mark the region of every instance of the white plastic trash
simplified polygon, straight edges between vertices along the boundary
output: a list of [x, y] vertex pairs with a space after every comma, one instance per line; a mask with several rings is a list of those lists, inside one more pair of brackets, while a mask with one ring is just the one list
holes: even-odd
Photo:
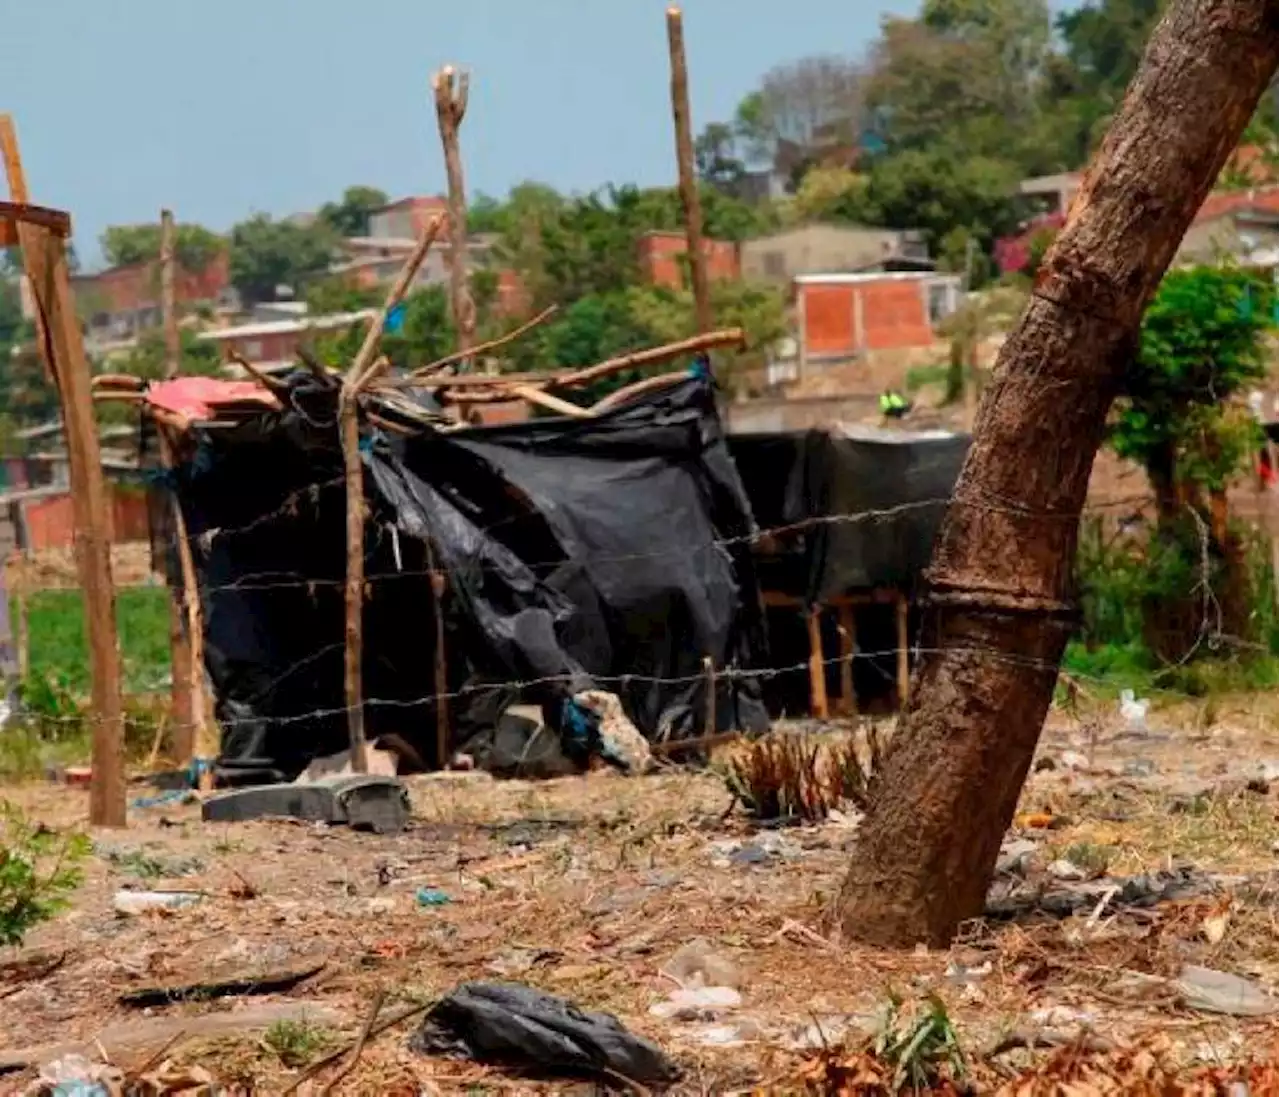
[[117, 913], [124, 915], [135, 915], [158, 910], [177, 910], [198, 903], [205, 896], [198, 892], [176, 892], [120, 890], [114, 896], [113, 907]]

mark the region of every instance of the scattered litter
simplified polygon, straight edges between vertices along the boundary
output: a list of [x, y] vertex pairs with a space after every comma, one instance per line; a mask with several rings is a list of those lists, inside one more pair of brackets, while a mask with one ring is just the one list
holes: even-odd
[[163, 986], [139, 987], [120, 994], [118, 998], [121, 1004], [138, 1008], [160, 1007], [177, 1002], [278, 993], [290, 990], [322, 970], [325, 965], [322, 960], [270, 970], [250, 970], [228, 971], [224, 977], [185, 981]]
[[1065, 858], [1060, 858], [1049, 864], [1046, 870], [1050, 875], [1057, 879], [1067, 881], [1082, 881], [1088, 879], [1088, 873], [1083, 869]]
[[1094, 909], [1105, 894], [1113, 890], [1112, 909], [1145, 908], [1169, 901], [1180, 901], [1214, 892], [1221, 886], [1218, 879], [1191, 867], [1184, 867], [1171, 872], [1144, 873], [1128, 877], [1106, 877], [1080, 882], [1062, 881], [1061, 886], [1048, 888], [1030, 882], [1004, 895], [988, 898], [985, 916], [995, 920], [1010, 920], [1038, 914], [1065, 919], [1080, 911]]
[[679, 1021], [702, 1020], [715, 1020], [722, 1012], [737, 1008], [742, 1002], [740, 993], [732, 987], [704, 986], [693, 988], [678, 988], [671, 993], [668, 998], [651, 1006], [649, 1012], [653, 1016]]
[[1155, 775], [1159, 769], [1153, 760], [1146, 758], [1137, 758], [1126, 761], [1122, 768], [1120, 775], [1130, 777], [1147, 777]]
[[92, 769], [88, 766], [51, 766], [46, 771], [49, 780], [54, 783], [77, 787], [88, 787], [92, 780]]
[[1127, 732], [1137, 734], [1147, 732], [1146, 717], [1150, 702], [1146, 699], [1137, 699], [1133, 690], [1125, 689], [1120, 692], [1119, 710]]
[[1228, 909], [1205, 918], [1201, 927], [1207, 942], [1212, 945], [1220, 943], [1225, 937], [1231, 915]]
[[753, 840], [744, 843], [733, 839], [721, 839], [710, 842], [709, 846], [713, 853], [712, 862], [716, 867], [729, 867], [733, 865], [755, 865], [766, 864], [776, 860], [791, 860], [801, 856], [802, 852], [796, 844], [776, 831], [758, 833]]
[[747, 1018], [734, 1023], [707, 1026], [694, 1034], [699, 1043], [705, 1046], [718, 1047], [737, 1047], [765, 1038], [767, 1034], [762, 1026], [754, 1020]]
[[204, 893], [189, 891], [145, 891], [121, 890], [116, 892], [113, 901], [113, 908], [120, 915], [129, 916], [154, 911], [174, 911], [196, 904], [204, 898]]
[[657, 1045], [628, 1031], [614, 1015], [580, 1010], [568, 1000], [520, 984], [473, 982], [461, 985], [434, 1006], [410, 1040], [410, 1049], [425, 1055], [451, 1055], [483, 1062], [510, 1066], [548, 1076], [583, 1075], [626, 1079], [641, 1085], [666, 1084], [679, 1078], [679, 1070]]
[[173, 789], [151, 796], [134, 798], [131, 802], [132, 807], [138, 809], [147, 809], [160, 806], [170, 805], [177, 806], [195, 802], [199, 799], [195, 792], [189, 789]]
[[1039, 847], [1036, 843], [1026, 839], [1016, 839], [1003, 844], [995, 869], [995, 875], [1000, 876], [1011, 875], [1025, 877], [1030, 870], [1032, 859]]
[[966, 986], [977, 983], [986, 976], [991, 974], [993, 966], [990, 960], [978, 966], [970, 967], [953, 960], [948, 965], [944, 975], [948, 981], [960, 986]]
[[1182, 968], [1177, 984], [1186, 1006], [1200, 1011], [1237, 1016], [1252, 1016], [1275, 1015], [1277, 1005], [1255, 982], [1224, 972], [1187, 964]]
[[448, 905], [452, 900], [448, 894], [436, 888], [423, 886], [418, 889], [415, 896], [417, 905], [424, 907], [441, 906]]
[[742, 984], [742, 974], [734, 962], [716, 952], [710, 942], [704, 938], [699, 937], [681, 946], [660, 970], [684, 988], [717, 987], [740, 988]]
[[1044, 812], [1029, 813], [1018, 816], [1015, 821], [1015, 825], [1024, 829], [1046, 829], [1051, 828], [1055, 825], [1056, 817], [1052, 814]]
[[488, 970], [500, 976], [509, 977], [524, 974], [539, 965], [553, 962], [561, 958], [561, 953], [555, 950], [520, 946], [514, 946], [502, 949], [486, 966]]
[[1089, 1011], [1061, 1005], [1050, 1006], [1050, 1007], [1033, 1010], [1029, 1016], [1034, 1025], [1047, 1028], [1068, 1028], [1073, 1026], [1092, 1027], [1098, 1022], [1097, 1014]]
[[1075, 771], [1087, 770], [1090, 766], [1089, 759], [1083, 754], [1076, 751], [1066, 750], [1060, 756], [1057, 763], [1064, 769]]
[[842, 1043], [851, 1034], [865, 1026], [866, 1019], [856, 1015], [842, 1014], [814, 1018], [812, 1022], [793, 1031], [787, 1045], [794, 1050], [816, 1050]]
[[83, 1056], [76, 1054], [70, 1054], [41, 1066], [38, 1077], [41, 1091], [49, 1093], [53, 1097], [111, 1097], [123, 1083], [123, 1074], [119, 1069], [109, 1064], [92, 1062]]

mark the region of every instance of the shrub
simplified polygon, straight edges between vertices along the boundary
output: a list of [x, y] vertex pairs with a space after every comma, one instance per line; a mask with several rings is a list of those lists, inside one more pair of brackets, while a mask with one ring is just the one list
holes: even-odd
[[0, 945], [20, 945], [28, 931], [36, 925], [52, 918], [69, 905], [69, 896], [83, 881], [82, 863], [91, 851], [91, 843], [83, 833], [60, 834], [39, 824], [30, 824], [12, 805], [0, 804]]

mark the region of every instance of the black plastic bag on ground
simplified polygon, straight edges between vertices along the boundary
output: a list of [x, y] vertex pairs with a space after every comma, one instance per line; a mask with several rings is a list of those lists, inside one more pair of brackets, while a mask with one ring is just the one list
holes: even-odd
[[463, 983], [434, 1006], [410, 1040], [410, 1049], [423, 1054], [466, 1057], [479, 1062], [506, 1065], [542, 1075], [586, 1075], [621, 1078], [649, 1086], [674, 1082], [680, 1071], [658, 1046], [630, 1032], [610, 1014], [581, 1011], [568, 1000], [519, 984], [491, 982]]

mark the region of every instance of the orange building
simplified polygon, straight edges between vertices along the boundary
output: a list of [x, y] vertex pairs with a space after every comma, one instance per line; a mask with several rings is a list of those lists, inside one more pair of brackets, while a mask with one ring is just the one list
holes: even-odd
[[867, 351], [931, 346], [935, 340], [934, 325], [959, 305], [959, 278], [927, 271], [875, 271], [855, 273], [810, 274], [797, 276], [794, 281], [800, 364], [813, 361], [849, 359]]
[[[688, 251], [684, 232], [654, 230], [641, 235], [639, 246], [639, 257], [643, 277], [649, 284], [678, 288], [686, 284], [684, 257]], [[730, 241], [703, 239], [702, 246], [709, 281], [735, 280], [740, 277], [741, 269], [738, 245]]]

